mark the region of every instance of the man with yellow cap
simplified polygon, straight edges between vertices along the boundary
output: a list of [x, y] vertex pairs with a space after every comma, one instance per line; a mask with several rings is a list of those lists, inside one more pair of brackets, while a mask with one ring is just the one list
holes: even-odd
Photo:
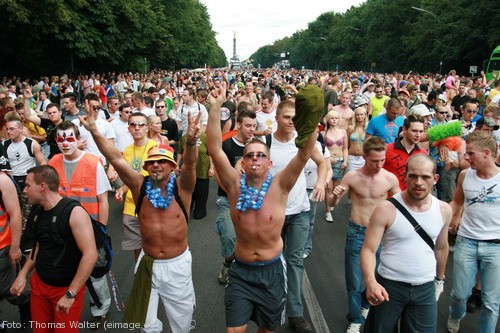
[[134, 283], [125, 315], [124, 322], [134, 324], [143, 328], [142, 332], [162, 332], [163, 328], [162, 322], [157, 318], [158, 297], [162, 300], [173, 333], [189, 333], [195, 302], [195, 298], [191, 270], [191, 256], [187, 242], [187, 224], [190, 213], [184, 207], [190, 207], [192, 194], [196, 180], [196, 162], [198, 154], [196, 142], [200, 133], [200, 112], [195, 119], [188, 117], [187, 139], [180, 176], [176, 176], [174, 172], [177, 167], [173, 150], [170, 146], [161, 145], [150, 149], [142, 167], [150, 174], [146, 177], [131, 167], [123, 158], [119, 150], [101, 135], [91, 117], [80, 117], [80, 121], [91, 132], [98, 147], [113, 166], [133, 195], [140, 224], [140, 230], [142, 241], [142, 250], [136, 265]]

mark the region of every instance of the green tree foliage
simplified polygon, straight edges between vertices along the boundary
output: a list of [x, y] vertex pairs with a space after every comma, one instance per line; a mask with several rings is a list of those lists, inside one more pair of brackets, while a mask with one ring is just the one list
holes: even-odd
[[[291, 37], [287, 37], [291, 66], [298, 68], [304, 67], [314, 69], [335, 70], [338, 65], [339, 70], [361, 70], [383, 72], [400, 71], [437, 72], [441, 69], [444, 74], [453, 68], [464, 74], [468, 72], [469, 66], [474, 65], [480, 69], [484, 60], [488, 58], [494, 47], [500, 44], [500, 39], [496, 26], [500, 16], [500, 12], [493, 9], [497, 7], [496, 1], [488, 0], [469, 1], [463, 0], [368, 0], [359, 6], [351, 8], [342, 14], [331, 12], [323, 13], [304, 30], [295, 32]], [[250, 57], [267, 67], [272, 66], [275, 61], [271, 55], [281, 40], [277, 40], [274, 44], [262, 47]], [[412, 6], [424, 9], [429, 12], [414, 10]]]
[[224, 66], [226, 62], [224, 52], [217, 44], [206, 8], [197, 0], [146, 0], [138, 1], [116, 0], [76, 0], [72, 1], [54, 0], [43, 1], [27, 0], [0, 0], [0, 20], [4, 26], [0, 41], [3, 48], [0, 58], [0, 67], [3, 72], [20, 73], [58, 73], [70, 71], [108, 70], [112, 69], [125, 70], [135, 67], [139, 60], [146, 58], [151, 68], [195, 67], [206, 65], [216, 67]]

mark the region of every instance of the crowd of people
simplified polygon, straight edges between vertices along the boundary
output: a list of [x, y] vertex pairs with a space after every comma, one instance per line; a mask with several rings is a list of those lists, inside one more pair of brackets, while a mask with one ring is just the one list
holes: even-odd
[[[222, 266], [216, 278], [225, 288], [226, 327], [232, 332], [244, 332], [250, 319], [256, 322], [260, 332], [270, 332], [286, 322], [298, 333], [313, 332], [305, 317], [301, 294], [305, 260], [313, 251], [317, 203], [326, 205], [325, 222], [339, 222], [334, 209], [340, 202], [351, 206], [345, 245], [345, 277], [348, 307], [346, 332], [392, 332], [399, 326], [403, 332], [436, 332], [437, 302], [445, 280], [445, 267], [450, 250], [454, 257], [448, 331], [456, 333], [466, 312], [480, 311], [479, 333], [495, 332], [500, 302], [500, 288], [495, 276], [500, 275], [500, 223], [499, 204], [500, 78], [488, 81], [483, 73], [475, 78], [459, 76], [452, 70], [447, 75], [349, 72], [338, 73], [304, 70], [208, 70], [200, 72], [155, 70], [147, 74], [119, 73], [42, 77], [37, 80], [4, 77], [0, 83], [0, 297], [19, 307], [20, 322], [57, 323], [71, 331], [69, 321], [81, 319], [85, 288], [90, 289], [92, 322], [95, 328], [104, 322], [112, 302], [107, 277], [89, 277], [97, 257], [89, 218], [107, 223], [109, 212], [108, 191], [123, 204], [121, 249], [134, 251], [135, 280], [123, 322], [141, 326], [144, 332], [162, 332], [163, 326], [157, 315], [159, 298], [163, 303], [172, 332], [190, 332], [195, 300], [187, 235], [189, 218], [203, 219], [215, 203], [217, 214], [215, 225], [220, 239]], [[74, 208], [58, 226], [66, 245], [54, 243], [50, 220], [63, 205], [65, 196], [77, 200], [84, 209]], [[208, 202], [211, 177], [219, 184], [216, 202]], [[31, 290], [26, 290], [26, 281], [34, 269], [30, 280]], [[40, 332], [47, 328], [42, 324], [33, 331]], [[50, 260], [61, 251], [60, 261]]]

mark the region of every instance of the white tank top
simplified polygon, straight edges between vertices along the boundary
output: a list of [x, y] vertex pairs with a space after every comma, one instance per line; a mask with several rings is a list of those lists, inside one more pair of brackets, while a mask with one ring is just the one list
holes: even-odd
[[[297, 153], [298, 149], [295, 144], [296, 133], [290, 141], [283, 143], [275, 139], [273, 134], [272, 137], [272, 142], [270, 150], [273, 163], [271, 170], [273, 176], [284, 169]], [[301, 172], [295, 184], [289, 194], [287, 204], [286, 215], [291, 215], [310, 210], [310, 206], [306, 188], [306, 178], [304, 172]]]
[[489, 179], [482, 179], [477, 176], [477, 171], [472, 169], [467, 169], [463, 182], [464, 202], [464, 210], [458, 234], [461, 236], [477, 240], [483, 240], [500, 239], [500, 173]]
[[[391, 280], [414, 284], [422, 284], [428, 282], [433, 281], [436, 273], [436, 261], [434, 252], [417, 233], [409, 221], [396, 209], [396, 216], [393, 224], [386, 230], [382, 239], [382, 251], [380, 257], [380, 264], [378, 268], [378, 273], [383, 277]], [[409, 209], [401, 198], [401, 192], [393, 196], [397, 200], [407, 209], [435, 243], [436, 240], [443, 227], [443, 221], [441, 213], [439, 200], [432, 195], [432, 203], [430, 209], [424, 212], [415, 212]]]

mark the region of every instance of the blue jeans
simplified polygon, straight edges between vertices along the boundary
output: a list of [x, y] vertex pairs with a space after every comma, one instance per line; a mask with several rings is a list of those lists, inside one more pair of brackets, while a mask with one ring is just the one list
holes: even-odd
[[[366, 298], [366, 287], [364, 283], [363, 275], [360, 262], [360, 254], [364, 239], [366, 228], [356, 224], [349, 220], [346, 237], [345, 250], [345, 277], [348, 301], [349, 309], [347, 316], [348, 322], [359, 323], [363, 323], [364, 319], [361, 314], [361, 308], [366, 308], [367, 310], [370, 306]], [[377, 261], [378, 263], [379, 250], [377, 253]]]
[[[305, 246], [304, 253], [308, 255], [310, 255], [312, 251], [312, 238], [314, 227], [316, 212], [317, 203], [318, 202], [309, 200], [310, 205], [309, 218], [309, 229], [308, 238]], [[307, 189], [308, 198], [313, 193], [313, 189]]]
[[227, 197], [221, 196], [217, 196], [216, 202], [217, 208], [216, 231], [220, 238], [221, 246], [221, 255], [225, 258], [233, 255], [235, 246], [236, 237], [234, 227], [231, 219], [230, 212], [229, 202]]
[[500, 300], [500, 284], [498, 278], [500, 275], [500, 244], [491, 243], [467, 238], [461, 236], [457, 236], [454, 253], [454, 263], [452, 279], [452, 287], [450, 299], [450, 317], [453, 319], [461, 319], [465, 316], [466, 310], [466, 302], [476, 281], [476, 275], [479, 271], [481, 280], [481, 297], [483, 304], [480, 312], [479, 329], [478, 333], [486, 333], [495, 332], [499, 312]]
[[304, 268], [304, 262], [303, 255], [305, 246], [309, 232], [309, 211], [302, 211], [301, 213], [286, 216], [284, 226], [282, 232], [282, 237], [284, 241], [284, 255], [286, 260], [287, 266], [288, 287], [287, 306], [286, 313], [292, 317], [299, 317], [303, 316], [303, 307], [301, 295], [302, 293], [302, 283]]
[[420, 285], [415, 285], [386, 279], [377, 274], [377, 280], [388, 292], [390, 301], [384, 302], [376, 306], [371, 307], [368, 317], [365, 324], [364, 332], [375, 333], [393, 333], [397, 327], [398, 321], [401, 317], [400, 328], [400, 332], [405, 333], [430, 333], [436, 332], [437, 312], [437, 303], [435, 297], [435, 291], [434, 280]]

